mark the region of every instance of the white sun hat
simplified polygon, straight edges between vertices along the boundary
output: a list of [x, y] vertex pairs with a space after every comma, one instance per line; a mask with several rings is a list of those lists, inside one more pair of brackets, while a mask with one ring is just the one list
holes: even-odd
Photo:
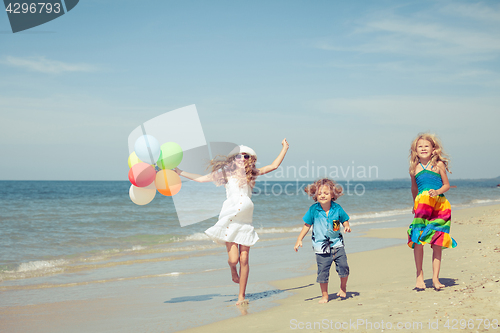
[[247, 146], [241, 145], [237, 146], [227, 155], [230, 156], [235, 155], [241, 153], [247, 153], [247, 154], [255, 156], [257, 159], [257, 156], [254, 150]]

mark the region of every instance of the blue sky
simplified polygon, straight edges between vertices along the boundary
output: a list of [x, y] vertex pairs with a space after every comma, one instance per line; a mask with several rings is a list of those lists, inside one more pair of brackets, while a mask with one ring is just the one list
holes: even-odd
[[256, 150], [261, 164], [270, 164], [280, 151], [282, 138], [287, 137], [291, 147], [282, 166], [289, 169], [303, 166], [378, 167], [378, 179], [408, 178], [408, 151], [411, 141], [419, 132], [430, 131], [438, 134], [452, 159], [452, 178], [491, 178], [499, 176], [500, 72], [500, 2], [491, 1], [170, 1], [82, 0], [72, 11], [55, 20], [26, 31], [12, 34], [6, 13], [0, 15], [0, 179], [39, 180], [127, 180], [128, 134], [142, 123], [163, 113], [191, 104], [196, 104], [207, 141], [227, 141], [250, 146]]

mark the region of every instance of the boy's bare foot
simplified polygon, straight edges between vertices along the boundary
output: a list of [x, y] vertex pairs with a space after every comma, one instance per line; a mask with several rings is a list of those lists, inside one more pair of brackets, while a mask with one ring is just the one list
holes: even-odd
[[337, 296], [342, 298], [346, 298], [346, 292], [341, 289], [340, 289], [338, 293], [336, 294]]
[[230, 266], [232, 278], [232, 281], [235, 283], [239, 283], [239, 278], [238, 273], [236, 267], [237, 266]]
[[238, 301], [236, 303], [237, 306], [248, 304], [249, 304], [249, 301], [246, 299], [238, 299]]
[[322, 304], [327, 303], [329, 302], [329, 298], [327, 297], [322, 297], [319, 301], [318, 303]]

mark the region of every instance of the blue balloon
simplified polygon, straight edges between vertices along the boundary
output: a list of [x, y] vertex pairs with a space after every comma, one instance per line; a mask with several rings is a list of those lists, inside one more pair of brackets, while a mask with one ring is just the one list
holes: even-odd
[[139, 159], [146, 163], [151, 164], [155, 164], [159, 157], [161, 152], [159, 143], [157, 139], [150, 135], [143, 135], [136, 140], [134, 148], [136, 154]]

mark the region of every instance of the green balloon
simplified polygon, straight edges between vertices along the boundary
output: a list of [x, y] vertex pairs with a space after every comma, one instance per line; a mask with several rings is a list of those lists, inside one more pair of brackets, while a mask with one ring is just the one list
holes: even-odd
[[168, 142], [161, 145], [160, 150], [161, 151], [160, 156], [157, 162], [158, 167], [162, 169], [172, 169], [176, 167], [181, 163], [183, 156], [183, 152], [181, 148], [177, 143], [173, 142]]

